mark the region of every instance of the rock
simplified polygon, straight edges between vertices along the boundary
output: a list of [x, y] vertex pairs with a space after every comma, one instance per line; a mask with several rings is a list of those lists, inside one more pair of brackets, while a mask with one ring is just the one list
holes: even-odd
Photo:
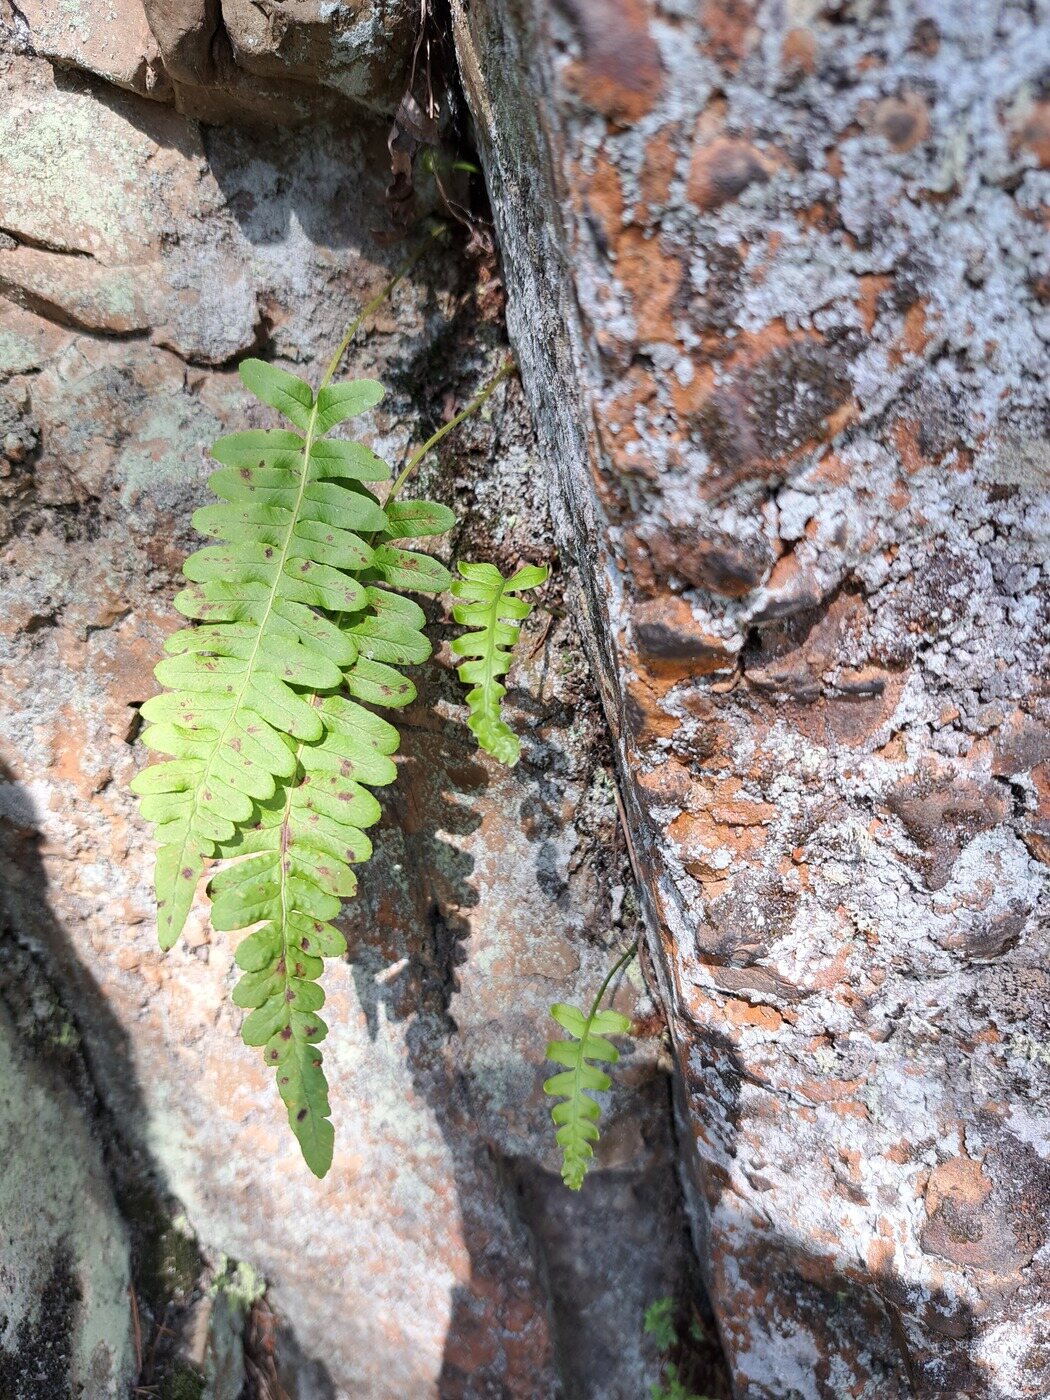
[[42, 315], [73, 326], [115, 334], [127, 334], [148, 329], [150, 322], [133, 272], [126, 267], [106, 268], [87, 258], [74, 258], [29, 247], [17, 247], [9, 250], [0, 248], [0, 291], [32, 310], [38, 310]]
[[394, 114], [408, 74], [417, 21], [417, 8], [404, 2], [333, 7], [322, 0], [279, 0], [261, 7], [242, 0], [108, 0], [103, 10], [83, 0], [66, 0], [58, 7], [39, 0], [29, 0], [16, 11], [29, 51], [54, 62], [57, 68], [80, 70], [154, 101], [174, 104], [179, 111], [208, 122], [295, 123], [353, 106]]
[[[653, 5], [631, 10], [632, 46], [645, 73], [646, 32], [665, 62], [634, 110], [616, 109], [580, 84], [588, 43], [549, 0], [504, 0], [486, 8], [453, 0], [455, 37], [486, 171], [508, 284], [508, 321], [550, 475], [556, 534], [617, 746], [623, 796], [647, 890], [649, 936], [682, 1084], [682, 1158], [695, 1188], [693, 1230], [737, 1392], [752, 1399], [848, 1393], [869, 1400], [932, 1394], [1035, 1398], [1050, 1387], [1043, 1318], [1050, 1301], [1044, 1197], [1048, 1152], [1046, 966], [1046, 783], [1036, 731], [1014, 713], [1035, 708], [1047, 662], [1045, 549], [1046, 417], [1035, 388], [1047, 371], [1035, 224], [1047, 34], [1034, 23], [972, 43], [979, 4], [964, 25], [858, 6]], [[997, 183], [964, 194], [946, 152], [964, 130], [967, 168], [995, 168]], [[710, 636], [740, 662], [729, 680], [701, 656]], [[633, 240], [649, 249], [644, 276], [623, 264]], [[977, 253], [1004, 249], [986, 271]]]
[[76, 3], [49, 4], [47, 0], [28, 0], [17, 9], [27, 28], [30, 46], [37, 55], [52, 61], [58, 66], [86, 70], [119, 87], [159, 100], [171, 100], [171, 84], [161, 64], [159, 48], [147, 21], [142, 0], [108, 0], [104, 6]]
[[129, 1240], [91, 1124], [91, 1106], [77, 1095], [68, 1077], [68, 1055], [76, 1043], [76, 1028], [28, 978], [26, 955], [7, 946], [14, 938], [6, 899], [0, 909], [4, 947], [0, 951], [0, 1047], [6, 1068], [6, 1088], [0, 1099], [0, 1139], [4, 1144], [4, 1169], [0, 1183], [0, 1205], [5, 1223], [0, 1291], [0, 1389], [15, 1400], [35, 1395], [81, 1395], [86, 1400], [123, 1400], [135, 1378], [135, 1358], [128, 1305], [130, 1278]]
[[[412, 1400], [497, 1393], [537, 1397], [560, 1394], [564, 1328], [583, 1395], [613, 1393], [582, 1374], [590, 1337], [627, 1339], [618, 1384], [640, 1394], [653, 1376], [641, 1329], [650, 1287], [688, 1298], [695, 1278], [675, 1170], [666, 1062], [654, 1037], [632, 1044], [607, 1114], [596, 1189], [615, 1203], [633, 1248], [592, 1248], [593, 1217], [561, 1204], [566, 1226], [555, 1237], [547, 1221], [563, 1188], [542, 1079], [551, 1002], [588, 1000], [638, 927], [609, 769], [607, 736], [573, 623], [557, 606], [532, 620], [509, 700], [525, 737], [523, 761], [510, 773], [478, 758], [445, 643], [452, 632], [438, 607], [431, 628], [440, 658], [420, 672], [421, 702], [406, 715], [400, 767], [356, 905], [346, 908], [351, 960], [330, 966], [327, 1051], [338, 1137], [335, 1167], [323, 1183], [309, 1175], [283, 1120], [269, 1070], [238, 1039], [241, 1014], [230, 1002], [234, 941], [209, 929], [201, 903], [171, 957], [156, 948], [150, 840], [126, 786], [143, 762], [136, 708], [156, 688], [150, 671], [180, 619], [171, 605], [195, 507], [207, 499], [208, 445], [224, 431], [271, 422], [228, 364], [250, 347], [316, 379], [348, 320], [405, 259], [407, 248], [378, 239], [388, 169], [384, 124], [334, 118], [301, 131], [202, 129], [185, 113], [24, 57], [6, 61], [4, 223], [15, 246], [0, 249], [8, 299], [0, 300], [0, 568], [9, 585], [0, 630], [5, 807], [34, 835], [35, 875], [18, 840], [11, 843], [11, 921], [48, 964], [78, 1016], [96, 1093], [144, 1170], [174, 1195], [206, 1260], [224, 1254], [255, 1266], [281, 1319], [275, 1363], [301, 1396]], [[379, 376], [391, 393], [361, 430], [394, 463], [485, 379], [506, 349], [499, 330], [465, 312], [481, 275], [458, 248], [431, 254], [354, 346], [351, 369]], [[520, 391], [510, 385], [428, 465], [417, 488], [455, 505], [464, 519], [456, 551], [510, 565], [553, 554], [549, 522], [520, 504], [537, 452]], [[602, 1262], [591, 1314], [549, 1276], [588, 1254]], [[615, 1005], [652, 1026], [659, 1019], [636, 970], [618, 983]], [[243, 1358], [225, 1345], [222, 1372], [232, 1394]], [[140, 1304], [146, 1347], [166, 1313]], [[130, 1329], [130, 1305], [122, 1292], [114, 1346]], [[188, 1309], [200, 1271], [179, 1292]], [[146, 1297], [139, 1261], [131, 1283]], [[123, 311], [109, 292], [128, 288]]]

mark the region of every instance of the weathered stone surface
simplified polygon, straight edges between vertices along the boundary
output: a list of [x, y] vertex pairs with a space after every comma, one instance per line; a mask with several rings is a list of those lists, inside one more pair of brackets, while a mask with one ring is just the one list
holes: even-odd
[[1046, 245], [1041, 96], [1050, 47], [1033, 9], [967, 0], [940, 6], [687, 4], [664, 0], [600, 7], [511, 0], [484, 7], [453, 3], [461, 71], [478, 126], [508, 281], [510, 329], [548, 462], [558, 542], [589, 621], [588, 643], [617, 743], [629, 817], [647, 877], [652, 939], [683, 1082], [682, 1140], [695, 1142], [696, 1231], [739, 1395], [746, 1397], [960, 1395], [1018, 1399], [1047, 1393], [1048, 1198], [1045, 694], [1048, 512]]
[[65, 69], [81, 70], [152, 100], [176, 105], [179, 111], [208, 122], [299, 123], [350, 104], [389, 114], [395, 112], [407, 79], [420, 8], [403, 0], [362, 0], [333, 4], [323, 0], [168, 0], [54, 0], [3, 1], [0, 18], [10, 32], [10, 42]]
[[[232, 940], [209, 931], [202, 903], [170, 957], [156, 949], [149, 838], [126, 788], [140, 763], [135, 706], [155, 690], [150, 670], [179, 619], [170, 604], [194, 506], [206, 499], [207, 445], [224, 430], [270, 421], [243, 389], [231, 363], [248, 347], [315, 375], [348, 318], [382, 285], [407, 251], [378, 241], [387, 162], [384, 129], [341, 120], [299, 133], [203, 129], [186, 115], [23, 55], [0, 57], [4, 148], [0, 323], [0, 623], [4, 838], [11, 850], [10, 917], [76, 1007], [95, 1087], [137, 1156], [182, 1206], [205, 1254], [249, 1260], [268, 1279], [273, 1303], [296, 1338], [281, 1344], [321, 1396], [400, 1400], [495, 1395], [538, 1397], [572, 1394], [633, 1400], [656, 1375], [641, 1337], [643, 1308], [661, 1293], [686, 1298], [693, 1282], [675, 1170], [666, 1069], [656, 1037], [632, 1043], [612, 1104], [595, 1188], [627, 1221], [602, 1233], [589, 1210], [564, 1202], [542, 1082], [550, 1002], [588, 998], [637, 927], [602, 718], [557, 576], [529, 630], [510, 700], [525, 737], [523, 762], [510, 774], [479, 758], [463, 723], [462, 695], [444, 650], [420, 678], [422, 701], [406, 715], [400, 772], [356, 906], [349, 911], [350, 962], [330, 967], [327, 1052], [338, 1137], [334, 1169], [322, 1184], [308, 1174], [282, 1119], [270, 1073], [238, 1039]], [[366, 426], [376, 450], [395, 462], [483, 379], [504, 350], [500, 327], [478, 318], [477, 271], [459, 252], [434, 252], [354, 350], [353, 368], [384, 379], [391, 393]], [[512, 564], [552, 554], [549, 521], [531, 497], [539, 460], [519, 388], [511, 386], [425, 470], [420, 487], [460, 508], [456, 553]], [[617, 987], [616, 1004], [660, 1031], [638, 972]], [[20, 879], [26, 842], [39, 849], [40, 879]], [[436, 609], [432, 635], [442, 646], [450, 630]]]
[[[32, 1396], [76, 1394], [87, 1400], [122, 1400], [134, 1378], [134, 1356], [128, 1302], [130, 1271], [128, 1240], [85, 1106], [69, 1081], [66, 1060], [77, 1039], [76, 1030], [38, 984], [26, 981], [26, 955], [12, 945], [16, 936], [7, 919], [6, 900], [0, 902], [0, 926], [5, 946], [0, 957], [0, 1049], [5, 1067], [5, 1086], [0, 1098], [0, 1140], [5, 1165], [0, 1180], [0, 1218], [3, 1222], [0, 1279], [0, 1393], [18, 1400]], [[0, 870], [5, 884], [19, 873], [4, 859]]]

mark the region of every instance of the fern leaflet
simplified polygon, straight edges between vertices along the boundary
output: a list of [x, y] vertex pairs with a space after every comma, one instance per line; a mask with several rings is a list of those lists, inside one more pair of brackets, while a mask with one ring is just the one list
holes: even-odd
[[612, 978], [635, 954], [633, 945], [608, 973], [587, 1013], [568, 1004], [558, 1003], [549, 1008], [552, 1017], [572, 1038], [547, 1042], [547, 1057], [569, 1068], [545, 1080], [543, 1087], [545, 1093], [565, 1100], [554, 1105], [551, 1117], [557, 1129], [556, 1139], [562, 1150], [562, 1178], [571, 1190], [580, 1190], [593, 1156], [593, 1145], [599, 1138], [600, 1104], [591, 1094], [610, 1089], [612, 1081], [609, 1076], [589, 1061], [597, 1060], [610, 1064], [618, 1063], [619, 1052], [606, 1036], [627, 1034], [632, 1026], [630, 1018], [618, 1012], [599, 1009]]
[[532, 605], [514, 594], [540, 586], [550, 574], [547, 566], [525, 566], [506, 580], [494, 564], [462, 562], [456, 564], [461, 577], [452, 583], [452, 595], [460, 601], [453, 605], [454, 621], [472, 629], [451, 642], [452, 653], [468, 659], [458, 666], [459, 679], [471, 687], [466, 696], [469, 712], [468, 723], [480, 746], [504, 764], [514, 766], [520, 755], [520, 741], [501, 715], [501, 702], [507, 691], [500, 678], [509, 671], [521, 624], [532, 612]]

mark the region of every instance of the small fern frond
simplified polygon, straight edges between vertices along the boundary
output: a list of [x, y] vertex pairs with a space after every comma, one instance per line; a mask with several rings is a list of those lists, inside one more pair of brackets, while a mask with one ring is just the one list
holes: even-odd
[[550, 1015], [573, 1039], [547, 1042], [547, 1058], [569, 1067], [544, 1081], [544, 1093], [566, 1100], [553, 1106], [552, 1119], [557, 1128], [556, 1139], [563, 1153], [562, 1177], [571, 1190], [580, 1190], [593, 1156], [593, 1145], [599, 1138], [597, 1123], [600, 1116], [600, 1104], [591, 1095], [611, 1088], [611, 1077], [590, 1063], [593, 1059], [613, 1065], [619, 1061], [619, 1052], [605, 1036], [628, 1034], [632, 1024], [630, 1018], [618, 1012], [599, 1009], [613, 977], [635, 956], [638, 947], [635, 943], [609, 970], [587, 1013], [561, 1002], [550, 1007]]
[[520, 741], [503, 718], [500, 704], [507, 690], [500, 679], [509, 671], [521, 624], [532, 612], [532, 605], [514, 594], [540, 586], [550, 574], [548, 566], [525, 566], [507, 579], [490, 563], [461, 562], [456, 565], [461, 577], [452, 583], [452, 596], [460, 601], [453, 605], [454, 621], [472, 629], [450, 643], [453, 655], [469, 658], [457, 667], [460, 680], [471, 687], [466, 697], [469, 710], [468, 724], [481, 747], [506, 765], [515, 765], [520, 755]]
[[548, 1042], [547, 1057], [570, 1068], [547, 1079], [543, 1085], [545, 1093], [565, 1099], [552, 1108], [552, 1118], [557, 1128], [556, 1139], [563, 1152], [562, 1177], [571, 1190], [580, 1190], [593, 1154], [592, 1144], [600, 1138], [597, 1125], [601, 1106], [590, 1094], [611, 1088], [611, 1077], [588, 1062], [595, 1059], [614, 1064], [619, 1061], [619, 1051], [605, 1037], [612, 1034], [626, 1034], [632, 1025], [629, 1017], [613, 1011], [592, 1011], [589, 1017], [571, 1005], [559, 1003], [551, 1007], [551, 1015], [574, 1039]]

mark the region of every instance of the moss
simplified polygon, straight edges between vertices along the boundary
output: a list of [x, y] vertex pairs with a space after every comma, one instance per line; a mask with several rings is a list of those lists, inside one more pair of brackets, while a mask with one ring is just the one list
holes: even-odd
[[119, 1196], [122, 1213], [131, 1226], [134, 1239], [133, 1270], [137, 1289], [156, 1313], [161, 1314], [167, 1305], [183, 1303], [196, 1290], [205, 1265], [193, 1235], [184, 1221], [177, 1218], [173, 1220], [159, 1194], [150, 1186], [136, 1183], [126, 1186]]
[[161, 1384], [159, 1393], [162, 1400], [201, 1400], [205, 1393], [206, 1385], [205, 1378], [194, 1369], [187, 1366], [181, 1366], [168, 1375]]

